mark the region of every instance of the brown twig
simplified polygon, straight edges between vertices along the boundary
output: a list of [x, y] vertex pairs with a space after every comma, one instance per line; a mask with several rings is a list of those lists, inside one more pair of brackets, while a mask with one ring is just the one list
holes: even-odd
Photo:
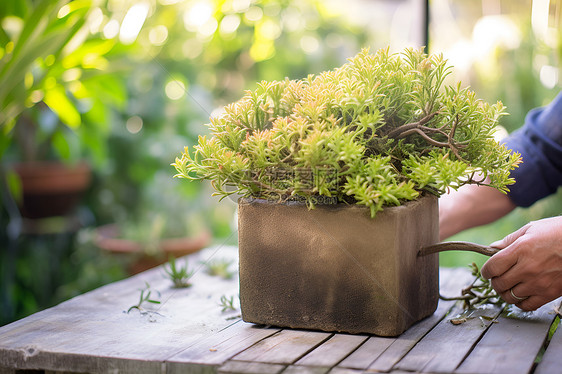
[[457, 297], [448, 297], [446, 298], [440, 295], [443, 300], [462, 300], [464, 304], [464, 308], [467, 309], [471, 308], [477, 305], [486, 304], [503, 305], [506, 303], [491, 286], [489, 281], [481, 277], [480, 271], [475, 263], [472, 263], [471, 265], [475, 278], [471, 284], [461, 290], [461, 295]]
[[434, 112], [419, 120], [419, 121], [402, 125], [394, 129], [386, 135], [390, 138], [399, 138], [404, 137], [401, 134], [412, 129], [418, 128], [421, 126], [425, 125], [427, 123], [436, 116], [439, 112]]
[[[425, 126], [428, 122], [436, 116], [440, 112], [436, 111], [415, 122], [402, 125], [394, 129], [387, 134], [388, 138], [400, 139], [415, 134], [420, 135], [425, 141], [434, 146], [444, 148], [450, 148], [458, 160], [465, 161], [460, 155], [459, 150], [467, 147], [467, 144], [458, 143], [454, 141], [454, 135], [459, 121], [458, 114], [456, 120], [452, 120], [451, 129], [448, 133], [443, 130], [450, 124], [447, 123], [438, 128], [433, 128]], [[447, 138], [447, 142], [441, 142], [434, 139], [429, 136], [428, 133], [437, 133]]]

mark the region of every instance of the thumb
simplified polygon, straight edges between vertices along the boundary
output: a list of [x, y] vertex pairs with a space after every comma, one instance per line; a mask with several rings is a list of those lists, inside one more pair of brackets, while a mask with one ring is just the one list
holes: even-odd
[[516, 231], [506, 236], [502, 239], [494, 242], [490, 244], [490, 247], [499, 248], [499, 249], [503, 249], [507, 247], [517, 240], [519, 238], [524, 235], [529, 228], [531, 224], [527, 224]]

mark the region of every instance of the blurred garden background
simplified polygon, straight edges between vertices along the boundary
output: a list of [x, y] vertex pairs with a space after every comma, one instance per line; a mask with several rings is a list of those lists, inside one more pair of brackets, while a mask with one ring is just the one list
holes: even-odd
[[[211, 197], [210, 185], [174, 179], [171, 164], [185, 145], [191, 146], [205, 132], [208, 119], [262, 80], [296, 79], [339, 66], [365, 46], [375, 50], [389, 45], [392, 51], [426, 45], [430, 53], [443, 53], [455, 68], [450, 78], [471, 86], [481, 98], [490, 101], [502, 100], [511, 115], [501, 120], [506, 134], [522, 125], [527, 110], [546, 104], [561, 90], [562, 0], [431, 0], [428, 11], [424, 0], [76, 0], [2, 0], [0, 10], [0, 326], [142, 269], [146, 260], [167, 261], [161, 249], [164, 239], [186, 237], [167, 243], [173, 248], [195, 248], [205, 245], [236, 245], [236, 203]], [[493, 225], [469, 230], [452, 238], [489, 244], [534, 219], [560, 213], [562, 198], [560, 193], [526, 209], [518, 209]], [[485, 259], [475, 254], [448, 253], [440, 256], [443, 266], [464, 266], [473, 261], [481, 264]], [[47, 173], [52, 169], [56, 172], [52, 189], [41, 193]], [[65, 181], [61, 165], [71, 169], [69, 182]], [[67, 201], [49, 194], [68, 191]], [[123, 251], [136, 248], [136, 254], [112, 253], [110, 249]], [[64, 190], [70, 186], [83, 187], [83, 192]], [[38, 201], [42, 193], [51, 196], [45, 203]]]

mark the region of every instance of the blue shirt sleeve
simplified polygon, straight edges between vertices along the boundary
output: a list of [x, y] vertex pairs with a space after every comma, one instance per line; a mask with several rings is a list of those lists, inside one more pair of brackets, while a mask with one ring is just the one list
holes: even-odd
[[514, 132], [504, 140], [507, 148], [520, 153], [523, 161], [511, 174], [517, 183], [510, 186], [509, 198], [518, 206], [527, 207], [539, 200], [557, 191], [558, 187], [562, 185], [562, 92], [546, 107], [531, 110], [527, 115], [524, 126], [520, 129]]

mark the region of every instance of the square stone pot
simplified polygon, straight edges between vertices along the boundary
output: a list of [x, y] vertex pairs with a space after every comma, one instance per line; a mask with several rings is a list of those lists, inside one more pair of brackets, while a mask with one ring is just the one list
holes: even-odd
[[283, 327], [353, 333], [367, 333], [382, 336], [397, 336], [417, 321], [433, 313], [438, 303], [438, 255], [417, 256], [421, 247], [438, 242], [438, 198], [427, 196], [398, 207], [386, 208], [372, 219], [368, 208], [355, 205], [319, 205], [310, 211], [304, 204], [291, 202], [282, 204], [257, 199], [240, 199], [239, 205], [240, 296], [242, 317], [245, 322]]

